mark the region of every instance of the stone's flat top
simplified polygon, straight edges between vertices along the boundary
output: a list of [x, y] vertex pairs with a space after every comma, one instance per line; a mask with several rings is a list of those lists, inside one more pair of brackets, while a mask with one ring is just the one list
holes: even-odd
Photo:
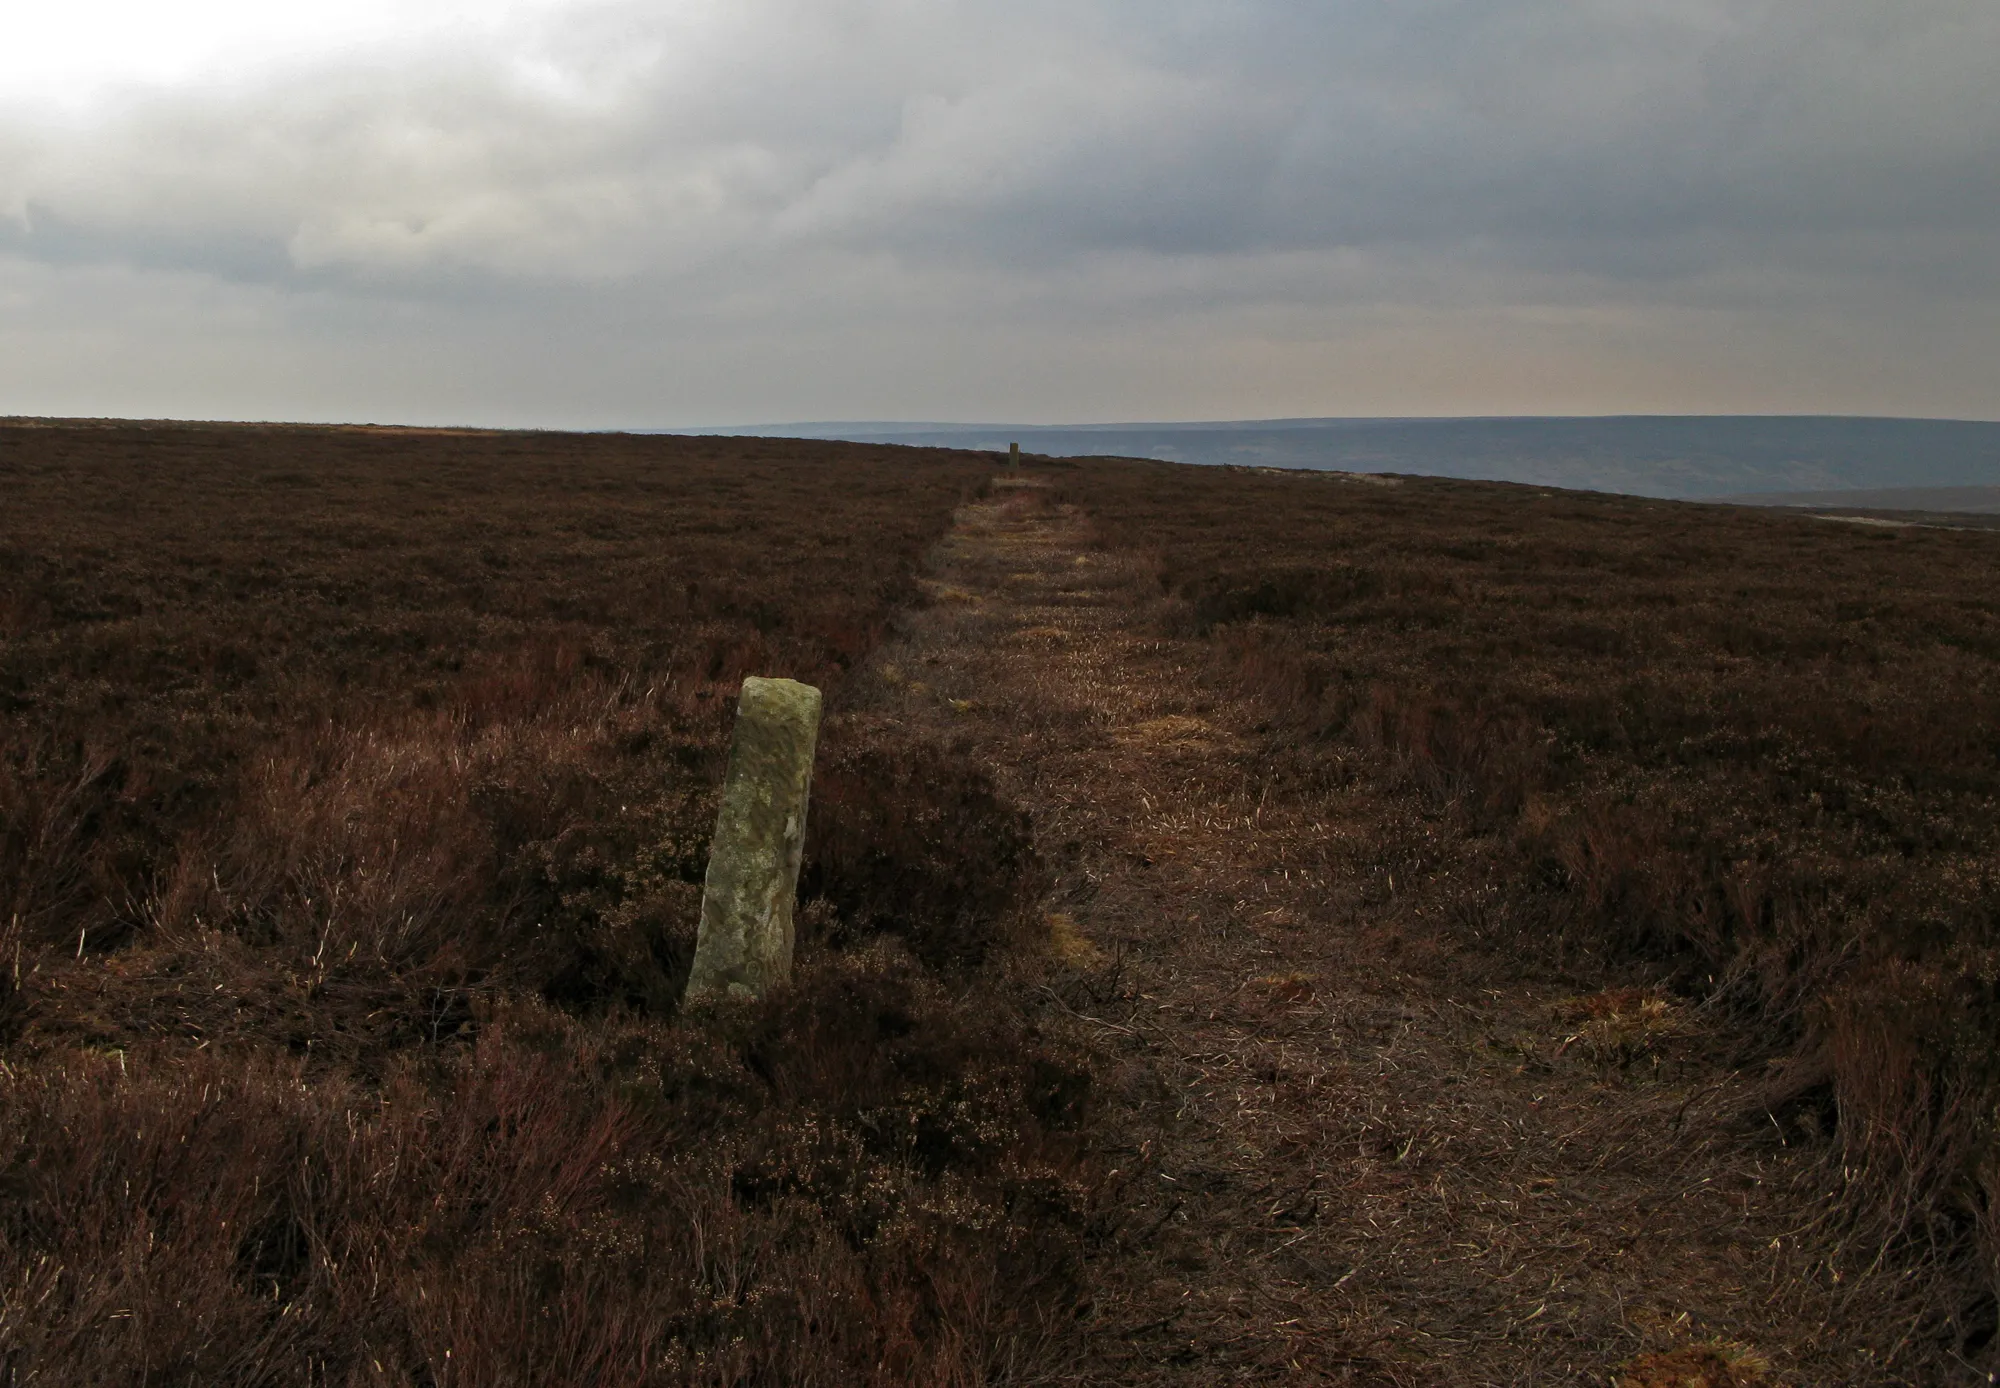
[[744, 679], [738, 705], [739, 717], [749, 714], [754, 710], [782, 715], [807, 716], [816, 724], [823, 701], [822, 692], [816, 687], [790, 679], [750, 676]]

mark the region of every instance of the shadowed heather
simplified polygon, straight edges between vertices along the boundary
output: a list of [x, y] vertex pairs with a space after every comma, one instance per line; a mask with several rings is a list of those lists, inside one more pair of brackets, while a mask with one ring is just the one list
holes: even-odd
[[[11, 1383], [647, 1384], [958, 1383], [1044, 1359], [1069, 1314], [1083, 1201], [1074, 1113], [1047, 1098], [1066, 1068], [1005, 1004], [849, 914], [914, 872], [996, 922], [1015, 878], [976, 770], [898, 741], [830, 735], [810, 863], [796, 983], [694, 1028], [677, 1023], [738, 686], [747, 672], [797, 677], [835, 697], [914, 587], [922, 556], [991, 465], [967, 455], [797, 443], [267, 428], [11, 427], [0, 432], [0, 927], [0, 1381]], [[966, 847], [940, 868], [892, 794], [924, 762], [933, 821]]]

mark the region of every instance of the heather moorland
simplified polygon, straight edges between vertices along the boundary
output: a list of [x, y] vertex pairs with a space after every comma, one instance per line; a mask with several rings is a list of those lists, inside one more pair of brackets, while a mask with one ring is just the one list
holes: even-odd
[[[8, 423], [0, 438], [0, 1376], [10, 1383], [668, 1384], [1217, 1382], [1928, 1382], [1987, 1373], [1996, 1345], [2000, 761], [1998, 535], [1469, 482], [1060, 459], [809, 441], [294, 427]], [[790, 675], [827, 691], [791, 985], [753, 1003], [681, 1009], [736, 691], [745, 674]]]

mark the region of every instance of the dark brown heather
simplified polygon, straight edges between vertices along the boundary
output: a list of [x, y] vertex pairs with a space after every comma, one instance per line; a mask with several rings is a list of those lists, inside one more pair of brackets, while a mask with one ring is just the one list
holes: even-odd
[[1994, 1337], [1993, 1289], [2000, 1258], [2000, 997], [2000, 537], [1991, 532], [1850, 521], [1498, 484], [1124, 463], [1051, 468], [1065, 494], [1094, 515], [1104, 544], [1146, 554], [1156, 573], [1159, 630], [1204, 641], [1211, 678], [1260, 702], [1275, 742], [1265, 769], [1306, 783], [1399, 785], [1422, 811], [1408, 833], [1378, 842], [1383, 889], [1396, 877], [1405, 927], [1495, 948], [1579, 979], [1654, 983], [1743, 1032], [1737, 1062], [1767, 1077], [1743, 1116], [1777, 1143], [1823, 1145], [1860, 1245], [1954, 1266], [1967, 1283], [1959, 1332], [1980, 1348]]
[[936, 828], [1004, 853], [999, 869], [963, 861], [964, 894], [997, 921], [1013, 877], [976, 772], [908, 745], [827, 738], [835, 774], [814, 805], [824, 833], [867, 852], [818, 860], [797, 986], [690, 1026], [676, 1021], [737, 684], [749, 672], [798, 677], [834, 693], [914, 591], [922, 554], [991, 469], [979, 456], [786, 442], [360, 429], [15, 425], [0, 431], [0, 1381], [18, 1384], [951, 1384], [1042, 1355], [1072, 1296], [1081, 1202], [1072, 1118], [1045, 1099], [1062, 1066], [1006, 1008], [919, 962], [890, 935], [841, 933], [834, 908], [912, 871], [956, 886], [870, 799], [922, 764]]

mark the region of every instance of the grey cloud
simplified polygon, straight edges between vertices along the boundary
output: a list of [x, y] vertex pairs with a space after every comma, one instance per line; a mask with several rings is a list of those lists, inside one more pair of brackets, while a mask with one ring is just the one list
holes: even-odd
[[619, 301], [680, 324], [776, 336], [821, 314], [937, 335], [953, 314], [1015, 315], [1110, 340], [1141, 318], [1285, 337], [1337, 319], [1348, 332], [1447, 333], [1446, 310], [1504, 313], [1560, 336], [1651, 306], [1661, 324], [1754, 309], [1794, 315], [1993, 300], [2000, 253], [2000, 11], [1981, 0], [1338, 0], [740, 0], [738, 4], [607, 3], [580, 8], [460, 49], [359, 54], [215, 87], [131, 92], [80, 122], [0, 112], [0, 257], [43, 267], [120, 267], [308, 295], [591, 320]]
[[[1839, 0], [1642, 5], [1585, 0], [1167, 6], [752, 2], [695, 25], [663, 6], [605, 6], [515, 47], [293, 73], [260, 89], [138, 97], [91, 128], [47, 134], [11, 160], [4, 200], [29, 212], [28, 254], [105, 254], [122, 241], [144, 262], [200, 241], [260, 247], [224, 257], [257, 276], [277, 265], [398, 278], [453, 271], [585, 279], [687, 269], [725, 251], [826, 241], [949, 258], [974, 253], [1046, 257], [1109, 248], [1198, 255], [1403, 241], [1662, 239], [1702, 229], [1769, 232], [1989, 226], [2000, 205], [2000, 85], [1986, 80], [2000, 48], [2000, 11], [1940, 0], [1883, 9]], [[556, 75], [556, 92], [520, 76], [523, 57]]]

